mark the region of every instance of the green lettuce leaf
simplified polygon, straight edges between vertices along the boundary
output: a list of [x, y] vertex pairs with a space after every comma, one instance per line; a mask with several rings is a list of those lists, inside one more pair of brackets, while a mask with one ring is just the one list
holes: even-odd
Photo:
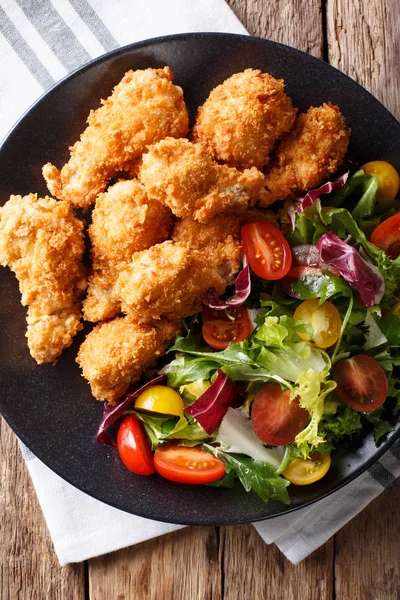
[[180, 417], [161, 416], [141, 411], [133, 411], [136, 416], [143, 422], [150, 439], [152, 451], [160, 444], [173, 439], [182, 439], [194, 441], [198, 443], [204, 440], [210, 440], [211, 438], [200, 426], [197, 422], [184, 416]]
[[222, 461], [228, 474], [233, 471], [241, 482], [247, 492], [253, 490], [265, 503], [269, 500], [276, 500], [286, 504], [290, 504], [290, 499], [286, 489], [290, 482], [276, 474], [276, 468], [267, 463], [259, 462], [251, 458], [240, 455], [232, 455], [224, 452], [207, 444], [203, 444], [202, 447]]
[[386, 313], [379, 321], [379, 326], [382, 332], [385, 336], [391, 347], [400, 347], [400, 317], [394, 314]]
[[352, 296], [352, 290], [348, 283], [342, 278], [337, 277], [326, 271], [319, 276], [314, 276], [306, 275], [301, 280], [293, 284], [293, 288], [300, 296], [301, 300], [305, 300], [309, 299], [318, 298], [323, 302], [330, 298], [339, 296], [348, 297]]
[[326, 396], [336, 388], [336, 384], [333, 380], [329, 380], [330, 371], [324, 370], [317, 374], [313, 369], [301, 372], [291, 393], [291, 400], [297, 398], [301, 407], [306, 409], [310, 415], [310, 421], [306, 428], [296, 436], [295, 442], [302, 451], [305, 458], [309, 452], [309, 448], [316, 448], [325, 441], [319, 430], [319, 425], [324, 413], [324, 401]]

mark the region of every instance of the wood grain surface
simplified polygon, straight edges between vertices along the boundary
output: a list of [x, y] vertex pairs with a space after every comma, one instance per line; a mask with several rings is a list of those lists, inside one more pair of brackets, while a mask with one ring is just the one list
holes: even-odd
[[[266, 546], [252, 526], [188, 528], [82, 564], [60, 568], [39, 506], [15, 437], [4, 422], [0, 425], [0, 600], [298, 600], [398, 600], [400, 596], [400, 510], [400, 481], [396, 482], [332, 539], [299, 565], [294, 567], [274, 546]], [[380, 99], [398, 118], [400, 114], [399, 71], [400, 13], [399, 0], [229, 0], [229, 4], [251, 34], [285, 43], [327, 60], [358, 81]]]

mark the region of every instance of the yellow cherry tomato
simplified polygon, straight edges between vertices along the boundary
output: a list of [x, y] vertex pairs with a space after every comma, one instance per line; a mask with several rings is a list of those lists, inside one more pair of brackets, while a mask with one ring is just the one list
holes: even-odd
[[303, 320], [311, 324], [313, 328], [314, 334], [313, 339], [309, 340], [304, 334], [299, 333], [300, 337], [306, 341], [313, 341], [318, 348], [327, 348], [335, 344], [339, 336], [341, 328], [341, 318], [339, 313], [335, 306], [330, 302], [326, 301], [320, 305], [318, 299], [311, 299], [303, 302], [298, 306], [294, 314], [294, 319]]
[[311, 454], [307, 459], [294, 459], [283, 473], [283, 476], [294, 485], [309, 485], [319, 480], [327, 474], [331, 464], [331, 459], [330, 454], [323, 454], [316, 452]]
[[378, 181], [377, 200], [380, 200], [384, 197], [391, 199], [395, 198], [399, 190], [400, 184], [400, 178], [398, 173], [394, 167], [389, 163], [385, 161], [370, 161], [361, 167], [367, 175], [372, 175], [376, 177]]
[[389, 312], [400, 317], [400, 301], [397, 301], [389, 310]]
[[169, 387], [160, 385], [156, 385], [148, 388], [139, 395], [134, 404], [134, 407], [138, 409], [170, 415], [181, 417], [183, 414], [183, 409], [184, 407], [182, 398], [176, 391]]

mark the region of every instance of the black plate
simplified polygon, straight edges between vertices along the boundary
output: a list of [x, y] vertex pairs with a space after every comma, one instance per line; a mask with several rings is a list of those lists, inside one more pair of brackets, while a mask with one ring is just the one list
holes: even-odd
[[[356, 441], [350, 447], [335, 452], [331, 471], [321, 482], [312, 486], [291, 490], [292, 504], [288, 507], [275, 503], [264, 504], [254, 493], [247, 493], [239, 486], [229, 490], [174, 484], [155, 475], [151, 477], [134, 476], [124, 468], [115, 450], [95, 444], [94, 437], [103, 406], [94, 400], [74, 360], [84, 334], [78, 335], [73, 346], [64, 352], [56, 367], [49, 365], [38, 366], [29, 355], [25, 338], [25, 308], [21, 307], [17, 281], [8, 269], [0, 269], [0, 349], [1, 412], [19, 437], [43, 462], [71, 484], [106, 503], [134, 514], [162, 521], [185, 524], [212, 525], [250, 522], [278, 515], [306, 505], [334, 491], [358, 475], [383, 453], [400, 434], [399, 427], [377, 450], [370, 434]], [[272, 42], [245, 36], [225, 34], [185, 34], [151, 40], [128, 46], [97, 59], [63, 80], [39, 100], [18, 123], [3, 144], [0, 157], [1, 204], [6, 202], [10, 194], [48, 193], [41, 174], [41, 166], [48, 161], [60, 167], [69, 159], [68, 146], [74, 143], [84, 129], [89, 109], [98, 107], [100, 98], [105, 98], [128, 69], [170, 66], [175, 74], [175, 82], [183, 87], [192, 119], [212, 88], [234, 73], [249, 67], [258, 68], [285, 79], [287, 92], [300, 110], [329, 101], [339, 104], [352, 130], [351, 151], [361, 163], [375, 159], [388, 160], [400, 171], [400, 125], [382, 105], [355, 82], [325, 63], [294, 49]]]

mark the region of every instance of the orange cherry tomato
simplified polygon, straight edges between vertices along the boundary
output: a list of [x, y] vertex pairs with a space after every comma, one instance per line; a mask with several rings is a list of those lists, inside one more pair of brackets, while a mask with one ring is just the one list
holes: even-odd
[[330, 454], [325, 454], [314, 452], [306, 459], [294, 459], [282, 474], [291, 484], [302, 486], [311, 484], [319, 480], [327, 474], [331, 464], [331, 458]]
[[355, 410], [363, 412], [371, 411], [382, 405], [387, 396], [388, 388], [388, 384], [385, 372], [376, 360], [367, 355], [358, 355], [349, 359], [345, 359], [339, 362], [334, 371], [333, 378], [337, 385], [336, 391], [341, 401], [346, 405]]
[[258, 222], [245, 224], [241, 229], [243, 244], [243, 248], [251, 268], [259, 277], [269, 280], [278, 280], [285, 276], [288, 272], [292, 263], [292, 254], [288, 242], [278, 228], [272, 224], [267, 222]]
[[230, 342], [237, 343], [247, 339], [252, 330], [252, 326], [248, 311], [243, 307], [229, 313], [233, 315], [237, 315], [234, 320], [229, 319], [224, 310], [220, 311], [212, 310], [207, 307], [202, 312], [203, 327], [202, 325], [202, 334], [207, 344], [213, 348], [220, 350], [226, 349]]
[[203, 484], [215, 481], [223, 476], [225, 472], [224, 465], [219, 459], [198, 446], [190, 447], [178, 446], [176, 442], [156, 448], [154, 459], [154, 465], [156, 470], [160, 475], [169, 480], [182, 483], [195, 484]]
[[375, 176], [378, 182], [378, 188], [376, 196], [378, 201], [385, 197], [390, 199], [394, 199], [399, 191], [400, 183], [399, 175], [395, 168], [389, 163], [385, 161], [378, 160], [369, 162], [363, 165], [362, 168], [366, 174]]
[[373, 230], [370, 241], [379, 248], [383, 250], [391, 259], [397, 258], [400, 254], [400, 213], [398, 213], [384, 221]]
[[151, 475], [154, 471], [153, 460], [150, 448], [143, 427], [137, 417], [133, 415], [128, 415], [122, 422], [119, 428], [117, 436], [117, 446], [120, 457], [127, 468], [131, 471], [139, 475]]
[[255, 434], [262, 442], [270, 445], [277, 446], [289, 444], [293, 442], [295, 438], [305, 427], [309, 419], [308, 411], [300, 407], [297, 399], [290, 401], [290, 390], [283, 391], [279, 383], [272, 383], [263, 386], [256, 396], [251, 406], [251, 423]]
[[[318, 299], [311, 299], [303, 302], [296, 308], [294, 315], [295, 319], [306, 321], [312, 325], [314, 331], [313, 340], [316, 346], [323, 349], [331, 346], [335, 344], [340, 334], [342, 324], [340, 314], [334, 305], [328, 301], [320, 304]], [[302, 334], [299, 332], [299, 336], [306, 341], [311, 341]]]

